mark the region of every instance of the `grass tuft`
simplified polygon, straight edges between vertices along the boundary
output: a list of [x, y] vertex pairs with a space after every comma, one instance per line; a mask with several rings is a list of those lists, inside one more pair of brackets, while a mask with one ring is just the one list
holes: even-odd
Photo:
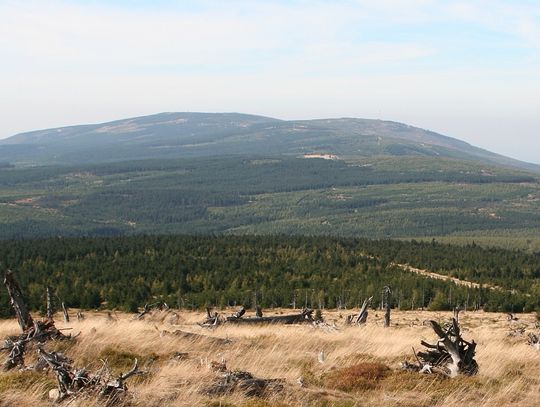
[[326, 385], [331, 388], [348, 392], [355, 391], [370, 390], [376, 388], [379, 382], [390, 373], [390, 368], [382, 363], [374, 362], [363, 362], [348, 367], [336, 369], [328, 374], [325, 380]]

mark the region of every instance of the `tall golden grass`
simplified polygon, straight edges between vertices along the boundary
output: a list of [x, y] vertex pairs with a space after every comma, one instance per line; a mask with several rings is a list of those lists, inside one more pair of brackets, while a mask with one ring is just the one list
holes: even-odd
[[[352, 311], [332, 311], [323, 313], [327, 322], [336, 324], [338, 331], [326, 330], [309, 325], [281, 326], [245, 326], [223, 325], [214, 329], [202, 328], [195, 323], [204, 319], [203, 313], [177, 311], [180, 316], [178, 325], [170, 325], [170, 312], [156, 312], [142, 320], [134, 320], [132, 315], [118, 314], [113, 322], [102, 313], [88, 313], [84, 321], [67, 324], [57, 323], [58, 328], [71, 328], [72, 333], [82, 332], [75, 342], [48, 343], [46, 348], [60, 350], [73, 359], [75, 366], [95, 370], [101, 366], [100, 359], [105, 359], [116, 373], [128, 370], [136, 356], [149, 374], [129, 380], [128, 385], [131, 396], [127, 401], [132, 406], [321, 406], [503, 406], [507, 405], [540, 406], [540, 353], [526, 344], [526, 337], [508, 337], [511, 323], [506, 320], [506, 315], [480, 312], [462, 312], [460, 318], [464, 338], [477, 341], [477, 360], [481, 369], [477, 376], [442, 379], [435, 376], [404, 372], [399, 369], [399, 362], [413, 359], [412, 347], [420, 349], [420, 339], [432, 341], [436, 338], [431, 329], [422, 325], [425, 319], [448, 320], [452, 314], [422, 311], [410, 312], [393, 311], [391, 328], [383, 328], [382, 312], [371, 311], [366, 326], [346, 328], [343, 318]], [[208, 369], [211, 361], [225, 361], [228, 368], [248, 371], [259, 378], [285, 378], [285, 389], [264, 399], [248, 399], [238, 393], [216, 398], [205, 396], [202, 391], [218, 374]], [[0, 406], [42, 406], [53, 405], [48, 398], [48, 391], [56, 386], [53, 374], [24, 371], [0, 373]], [[225, 345], [210, 340], [161, 335], [159, 331], [176, 329], [229, 339], [232, 343]], [[18, 333], [18, 326], [15, 320], [0, 321], [0, 337]], [[519, 323], [525, 323], [533, 329], [536, 315], [520, 315]], [[68, 405], [99, 406], [103, 402], [86, 400]], [[174, 358], [176, 352], [188, 352], [187, 358]], [[324, 352], [324, 362], [320, 361], [320, 352]], [[31, 363], [34, 352], [26, 359]]]

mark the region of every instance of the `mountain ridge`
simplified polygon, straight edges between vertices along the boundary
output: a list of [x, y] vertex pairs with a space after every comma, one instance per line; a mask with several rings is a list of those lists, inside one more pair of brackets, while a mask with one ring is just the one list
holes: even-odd
[[101, 123], [76, 125], [20, 133], [0, 141], [0, 162], [7, 161], [20, 165], [91, 163], [109, 162], [142, 159], [200, 157], [237, 154], [252, 154], [299, 155], [313, 153], [333, 154], [343, 156], [402, 156], [406, 155], [454, 158], [488, 163], [540, 173], [540, 165], [519, 161], [472, 145], [464, 141], [428, 130], [395, 121], [346, 117], [338, 118], [299, 120], [283, 120], [265, 116], [236, 113], [164, 112], [156, 114], [126, 118]]

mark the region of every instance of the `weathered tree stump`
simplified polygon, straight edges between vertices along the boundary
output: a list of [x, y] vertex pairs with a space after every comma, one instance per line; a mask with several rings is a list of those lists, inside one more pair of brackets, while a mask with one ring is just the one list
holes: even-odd
[[373, 298], [374, 297], [369, 297], [363, 301], [362, 307], [357, 315], [351, 315], [347, 317], [346, 322], [348, 324], [361, 325], [366, 323], [367, 322], [368, 312], [368, 307], [371, 302]]
[[14, 278], [12, 271], [8, 269], [6, 273], [5, 272], [4, 282], [9, 294], [11, 304], [16, 314], [18, 322], [20, 327], [23, 332], [29, 329], [33, 326], [33, 320], [27, 308], [23, 297], [22, 292], [18, 284]]
[[402, 369], [427, 373], [436, 373], [448, 377], [454, 377], [458, 375], [473, 375], [477, 374], [479, 368], [475, 358], [476, 343], [473, 341], [469, 342], [464, 340], [461, 335], [459, 324], [454, 317], [446, 330], [445, 330], [436, 322], [432, 320], [423, 322], [426, 325], [430, 325], [439, 338], [437, 344], [430, 344], [424, 341], [420, 342], [427, 350], [420, 352], [414, 352], [417, 364], [406, 362], [402, 364]]
[[22, 292], [11, 271], [8, 269], [4, 280], [11, 302], [16, 314], [22, 333], [18, 335], [6, 338], [4, 344], [0, 350], [8, 350], [8, 357], [3, 366], [5, 370], [9, 370], [19, 367], [24, 367], [24, 355], [28, 346], [31, 342], [40, 344], [50, 340], [61, 340], [72, 339], [71, 335], [67, 336], [63, 335], [56, 327], [52, 318], [48, 318], [42, 321], [37, 321], [33, 320], [27, 309]]

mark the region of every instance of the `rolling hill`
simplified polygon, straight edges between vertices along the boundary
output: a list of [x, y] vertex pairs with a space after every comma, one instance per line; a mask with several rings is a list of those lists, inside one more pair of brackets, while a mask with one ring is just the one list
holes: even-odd
[[202, 157], [226, 155], [275, 155], [330, 154], [342, 157], [404, 156], [445, 157], [540, 172], [540, 166], [521, 162], [474, 147], [464, 142], [429, 131], [399, 123], [389, 121], [347, 118], [333, 119], [286, 121], [266, 117], [233, 113], [162, 113], [154, 115], [133, 118], [98, 124], [66, 127], [22, 133], [0, 142], [0, 161], [20, 165], [98, 163], [105, 162], [146, 159]]
[[491, 153], [455, 139], [399, 123], [359, 119], [284, 121], [258, 116], [235, 114], [165, 113], [101, 124], [69, 127], [19, 134], [0, 143], [0, 162], [10, 162], [0, 167], [0, 239], [57, 236], [99, 236], [143, 234], [258, 234], [323, 235], [380, 238], [434, 238], [455, 241], [487, 241], [508, 246], [510, 241], [534, 251], [540, 247], [540, 177], [538, 167]]

